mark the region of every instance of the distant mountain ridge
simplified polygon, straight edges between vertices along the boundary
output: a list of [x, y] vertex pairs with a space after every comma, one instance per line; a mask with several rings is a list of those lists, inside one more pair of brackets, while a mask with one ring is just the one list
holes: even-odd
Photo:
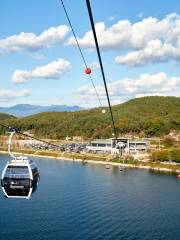
[[33, 115], [38, 113], [47, 112], [71, 112], [83, 110], [84, 109], [78, 106], [57, 105], [43, 106], [38, 105], [22, 104], [18, 104], [10, 107], [0, 107], [0, 113], [4, 113], [16, 116], [17, 117], [23, 117]]

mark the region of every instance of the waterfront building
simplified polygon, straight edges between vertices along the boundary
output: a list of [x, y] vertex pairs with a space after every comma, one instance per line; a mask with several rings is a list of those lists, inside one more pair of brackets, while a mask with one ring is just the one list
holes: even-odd
[[87, 146], [86, 147], [88, 152], [100, 153], [104, 153], [115, 154], [119, 153], [119, 149], [117, 149], [117, 144], [121, 146], [121, 151], [123, 155], [131, 155], [142, 154], [146, 154], [149, 147], [149, 141], [146, 139], [139, 139], [121, 138], [116, 139], [112, 138], [108, 139], [97, 139], [91, 140], [89, 145]]

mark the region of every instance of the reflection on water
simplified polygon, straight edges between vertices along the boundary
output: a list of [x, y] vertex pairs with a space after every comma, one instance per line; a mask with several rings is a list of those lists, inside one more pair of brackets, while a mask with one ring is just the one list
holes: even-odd
[[[0, 239], [12, 240], [16, 239], [21, 240], [40, 240], [59, 239], [84, 240], [88, 239], [97, 240], [111, 239], [116, 240], [176, 240], [180, 239], [180, 206], [179, 202], [180, 196], [180, 182], [174, 175], [159, 174], [151, 173], [145, 170], [131, 170], [120, 172], [118, 168], [114, 167], [108, 170], [103, 166], [61, 161], [44, 159], [36, 159], [41, 176], [41, 182], [36, 192], [30, 201], [5, 199], [2, 193], [0, 199], [1, 210], [0, 227]], [[3, 167], [8, 159], [6, 156], [0, 156], [0, 169], [2, 172]]]
[[149, 173], [156, 174], [166, 175], [169, 176], [167, 175], [171, 176], [175, 176], [176, 178], [177, 174], [177, 173], [169, 171], [165, 171], [159, 170], [149, 169], [149, 171], [148, 169]]

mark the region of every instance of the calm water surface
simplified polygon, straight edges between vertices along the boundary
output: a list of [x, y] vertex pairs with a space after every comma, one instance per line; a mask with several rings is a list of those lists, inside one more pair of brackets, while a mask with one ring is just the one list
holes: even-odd
[[[106, 170], [103, 166], [93, 165], [85, 165], [78, 163], [35, 158], [39, 168], [41, 176], [41, 180], [38, 189], [30, 200], [5, 199], [1, 191], [0, 200], [0, 239], [5, 240], [47, 240], [62, 239], [75, 240], [97, 239], [128, 240], [180, 240], [180, 180], [178, 181], [175, 176], [171, 175], [151, 173], [143, 170], [128, 170], [128, 172], [119, 172], [117, 168]], [[9, 158], [5, 155], [0, 155], [0, 172]]]

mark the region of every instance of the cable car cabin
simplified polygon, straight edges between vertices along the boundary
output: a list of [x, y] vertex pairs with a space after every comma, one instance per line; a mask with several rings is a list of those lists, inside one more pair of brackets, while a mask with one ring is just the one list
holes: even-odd
[[2, 189], [4, 193], [4, 196], [10, 198], [24, 198], [29, 199], [34, 191], [36, 190], [39, 179], [39, 173], [36, 164], [31, 160], [29, 160], [25, 157], [16, 157], [16, 158], [7, 163], [2, 174], [1, 185], [2, 185]]

